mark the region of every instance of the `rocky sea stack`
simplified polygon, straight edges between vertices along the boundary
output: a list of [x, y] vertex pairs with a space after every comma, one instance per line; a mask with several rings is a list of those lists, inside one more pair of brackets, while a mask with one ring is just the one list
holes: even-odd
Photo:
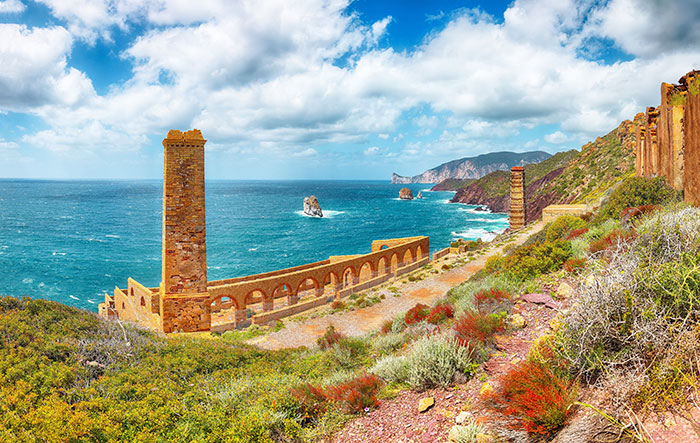
[[416, 199], [421, 199], [423, 198], [422, 191], [419, 191], [419, 192], [416, 197]]
[[316, 217], [321, 218], [323, 217], [323, 213], [318, 202], [317, 198], [313, 195], [309, 197], [304, 198], [303, 205], [303, 211], [305, 215], [312, 217]]
[[403, 200], [413, 200], [413, 195], [411, 190], [407, 188], [402, 188], [399, 193], [399, 198]]

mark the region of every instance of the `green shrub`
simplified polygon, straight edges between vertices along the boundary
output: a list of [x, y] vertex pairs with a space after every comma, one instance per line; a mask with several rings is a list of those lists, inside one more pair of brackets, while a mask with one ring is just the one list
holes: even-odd
[[403, 383], [408, 379], [410, 363], [409, 359], [404, 356], [388, 356], [378, 360], [369, 371], [369, 372], [377, 375], [388, 382]]
[[451, 441], [455, 443], [478, 443], [480, 440], [478, 436], [485, 433], [487, 431], [482, 425], [472, 422], [465, 425], [458, 426], [454, 426], [450, 429], [449, 436]]
[[584, 228], [586, 224], [581, 218], [569, 215], [564, 215], [559, 217], [553, 222], [549, 226], [546, 231], [546, 241], [551, 242], [564, 239], [569, 232], [577, 229]]
[[455, 340], [445, 338], [438, 336], [428, 336], [420, 339], [413, 344], [409, 357], [409, 369], [406, 382], [413, 388], [422, 390], [438, 386], [444, 387], [451, 383], [455, 375], [460, 372], [466, 375], [473, 375], [474, 365], [471, 359], [471, 352], [458, 344]]
[[540, 275], [560, 270], [563, 264], [572, 254], [571, 246], [570, 242], [559, 240], [554, 242], [547, 242], [540, 244], [534, 244], [526, 246], [522, 246], [514, 251], [504, 259], [502, 267], [503, 272], [510, 274], [514, 280], [522, 282]]
[[636, 176], [627, 179], [616, 189], [613, 191], [608, 200], [601, 208], [596, 219], [601, 220], [609, 218], [619, 218], [622, 211], [629, 207], [636, 207], [646, 205], [661, 205], [680, 200], [679, 193], [666, 184], [664, 178], [658, 177], [651, 179]]

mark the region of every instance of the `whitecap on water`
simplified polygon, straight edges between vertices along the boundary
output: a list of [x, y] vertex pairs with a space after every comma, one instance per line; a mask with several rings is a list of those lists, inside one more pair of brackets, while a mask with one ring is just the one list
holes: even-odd
[[477, 207], [469, 208], [458, 208], [459, 211], [463, 212], [479, 214], [492, 213], [490, 209], [484, 206], [475, 206]]
[[55, 256], [57, 255], [64, 256], [68, 253], [65, 252], [53, 252], [52, 255]]
[[253, 252], [251, 251], [256, 251], [260, 248], [256, 247], [254, 248], [249, 248], [248, 251]]
[[497, 230], [492, 231], [480, 228], [469, 228], [465, 230], [458, 232], [451, 232], [452, 237], [463, 238], [473, 240], [480, 238], [484, 241], [490, 241], [505, 230], [505, 228]]
[[110, 234], [106, 234], [108, 235], [105, 235], [105, 237], [109, 238], [113, 238], [118, 239], [121, 237], [118, 235]]
[[87, 302], [92, 304], [96, 304], [98, 302], [88, 299]]
[[80, 300], [79, 298], [72, 295], [69, 295], [70, 298], [76, 300]]
[[304, 217], [317, 219], [330, 218], [331, 218], [337, 215], [343, 214], [346, 212], [344, 211], [340, 211], [328, 210], [322, 209], [323, 215], [323, 217], [313, 217], [308, 215], [303, 212], [303, 210], [295, 211], [296, 214]]
[[26, 284], [30, 284], [33, 283], [33, 279], [31, 278], [24, 278], [22, 281], [22, 283]]

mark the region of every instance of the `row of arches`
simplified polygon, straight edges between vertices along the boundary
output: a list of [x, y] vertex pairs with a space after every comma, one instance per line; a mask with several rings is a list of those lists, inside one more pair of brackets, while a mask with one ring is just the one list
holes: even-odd
[[[253, 308], [253, 312], [268, 312], [286, 305], [290, 306], [295, 304], [301, 299], [334, 295], [338, 299], [341, 292], [355, 286], [363, 284], [375, 278], [389, 274], [394, 274], [401, 268], [424, 258], [423, 249], [419, 243], [414, 249], [409, 247], [401, 251], [388, 251], [384, 254], [365, 257], [363, 261], [352, 261], [342, 268], [342, 273], [337, 266], [335, 270], [328, 269], [326, 273], [319, 273], [320, 268], [312, 268], [305, 272], [305, 278], [299, 281], [297, 273], [291, 273], [286, 279], [283, 274], [278, 277], [279, 282], [271, 290], [269, 282], [267, 288], [262, 284], [247, 291], [246, 295], [233, 293], [237, 288], [232, 288], [232, 293], [226, 293], [225, 288], [211, 298], [211, 312], [215, 317], [218, 313], [231, 309], [235, 310], [235, 323], [245, 320], [246, 316], [250, 316], [249, 308]], [[323, 268], [332, 267], [324, 264]], [[381, 250], [388, 249], [384, 246]]]

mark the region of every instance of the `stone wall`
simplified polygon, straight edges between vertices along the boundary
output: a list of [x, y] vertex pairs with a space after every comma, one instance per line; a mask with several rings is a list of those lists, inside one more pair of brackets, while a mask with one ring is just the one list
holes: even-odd
[[513, 167], [511, 170], [511, 181], [510, 204], [510, 229], [514, 230], [522, 228], [526, 222], [525, 191], [524, 185], [525, 177], [524, 167]]
[[184, 133], [172, 129], [163, 141], [164, 151], [163, 220], [162, 293], [160, 303], [160, 311], [164, 332], [182, 331], [187, 332], [209, 330], [210, 324], [209, 304], [207, 290], [206, 241], [204, 162], [204, 146], [206, 142], [200, 131], [195, 129]]
[[685, 109], [684, 120], [683, 124], [684, 130], [684, 191], [685, 201], [695, 205], [700, 205], [700, 71], [694, 71], [687, 74], [681, 80], [681, 84], [687, 87], [687, 103]]
[[700, 172], [698, 167], [700, 160], [700, 71], [691, 71], [682, 77], [677, 84], [662, 83], [660, 104], [657, 108], [648, 107], [642, 123], [639, 122], [639, 113], [635, 120], [635, 171], [638, 176], [651, 177], [664, 177], [667, 183], [675, 189], [684, 193], [685, 201], [694, 205], [700, 205]]

